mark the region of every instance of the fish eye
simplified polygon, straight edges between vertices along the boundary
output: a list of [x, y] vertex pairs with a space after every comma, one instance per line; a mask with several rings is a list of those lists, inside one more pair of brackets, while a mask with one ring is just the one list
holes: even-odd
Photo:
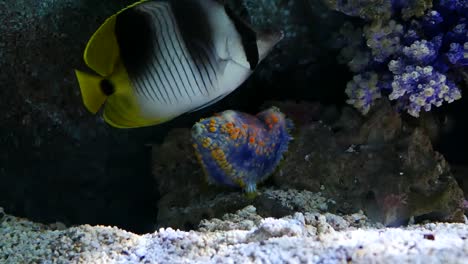
[[100, 83], [100, 87], [102, 92], [106, 95], [108, 96], [113, 94], [115, 92], [115, 88], [113, 84], [110, 80], [106, 79], [103, 79]]

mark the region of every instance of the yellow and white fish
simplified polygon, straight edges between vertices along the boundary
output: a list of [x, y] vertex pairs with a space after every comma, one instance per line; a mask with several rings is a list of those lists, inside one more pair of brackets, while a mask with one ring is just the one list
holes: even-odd
[[97, 75], [75, 70], [85, 106], [90, 112], [97, 113], [104, 103], [104, 120], [115, 128], [130, 128], [154, 125], [167, 121], [187, 112], [194, 111], [212, 104], [229, 94], [244, 82], [251, 74], [257, 65], [282, 37], [282, 32], [257, 32], [233, 14], [231, 10], [217, 0], [192, 0], [150, 1], [144, 0], [129, 6], [106, 20], [89, 40], [84, 53], [85, 62]]

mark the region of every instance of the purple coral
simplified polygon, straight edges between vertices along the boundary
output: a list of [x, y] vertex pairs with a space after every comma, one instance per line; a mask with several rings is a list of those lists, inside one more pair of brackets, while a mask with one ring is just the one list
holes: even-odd
[[[342, 54], [354, 54], [354, 56], [343, 56], [350, 68], [356, 75], [348, 84], [345, 91], [349, 98], [348, 103], [353, 105], [364, 114], [368, 112], [375, 100], [383, 96], [395, 101], [399, 109], [407, 112], [413, 116], [418, 117], [421, 110], [430, 111], [433, 106], [439, 107], [444, 103], [450, 103], [461, 98], [461, 91], [459, 86], [463, 84], [462, 76], [468, 76], [468, 0], [450, 0], [434, 1], [434, 8], [426, 10], [433, 5], [432, 1], [391, 1], [392, 15], [389, 19], [384, 16], [379, 19], [374, 19], [362, 28], [356, 28], [353, 33], [348, 25], [343, 33], [348, 35], [341, 39], [353, 41], [344, 45]], [[366, 60], [356, 60], [356, 54], [371, 54]], [[353, 7], [363, 10], [364, 1]], [[361, 34], [361, 44], [357, 44], [356, 37]], [[346, 5], [353, 5], [354, 1], [348, 1]], [[427, 12], [418, 13], [421, 9]]]
[[345, 91], [349, 98], [346, 102], [352, 105], [365, 114], [369, 111], [372, 104], [375, 100], [381, 97], [380, 90], [378, 86], [378, 77], [376, 73], [372, 72], [366, 72], [354, 76], [353, 80], [348, 83]]
[[380, 22], [371, 25], [364, 28], [364, 33], [367, 41], [366, 42], [367, 46], [371, 49], [374, 61], [379, 62], [384, 62], [390, 57], [401, 49], [401, 39], [404, 33], [404, 29], [402, 25], [397, 23], [393, 20], [390, 20], [388, 23], [384, 24]]
[[447, 80], [446, 76], [434, 70], [435, 69], [431, 66], [424, 67], [411, 65], [404, 68], [403, 72], [395, 74], [392, 84], [393, 91], [388, 95], [391, 100], [403, 99], [406, 103], [404, 107], [411, 116], [419, 117], [420, 110], [430, 111], [432, 106], [433, 105], [437, 107], [441, 106], [444, 101], [450, 103], [461, 98], [461, 93], [453, 83]]

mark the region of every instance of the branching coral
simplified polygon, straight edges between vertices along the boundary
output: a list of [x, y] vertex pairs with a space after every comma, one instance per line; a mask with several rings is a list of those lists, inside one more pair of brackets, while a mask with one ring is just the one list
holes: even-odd
[[366, 72], [354, 76], [353, 80], [348, 83], [345, 91], [349, 98], [347, 102], [352, 105], [359, 109], [362, 113], [366, 114], [370, 109], [372, 102], [381, 97], [380, 91], [378, 85], [378, 75], [374, 72]]
[[[395, 100], [399, 109], [407, 112], [413, 116], [418, 117], [421, 110], [428, 111], [434, 106], [441, 106], [444, 102], [450, 103], [461, 98], [460, 86], [463, 82], [463, 77], [468, 76], [468, 0], [453, 0], [429, 1], [425, 0], [401, 1], [337, 1], [325, 0], [334, 9], [349, 15], [358, 16], [367, 20], [363, 27], [353, 27], [348, 23], [343, 26], [340, 39], [342, 46], [340, 59], [348, 64], [351, 71], [357, 75], [348, 83], [345, 93], [351, 98], [347, 101], [360, 110], [363, 114], [367, 113], [375, 100], [385, 95], [391, 100]], [[383, 6], [388, 15], [381, 14]], [[379, 8], [375, 7], [377, 2], [382, 2]]]

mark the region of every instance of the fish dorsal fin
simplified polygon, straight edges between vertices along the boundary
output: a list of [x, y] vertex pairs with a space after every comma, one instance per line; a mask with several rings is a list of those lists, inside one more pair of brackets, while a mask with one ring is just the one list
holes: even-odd
[[115, 33], [115, 27], [117, 15], [126, 10], [147, 1], [148, 0], [142, 0], [126, 7], [110, 17], [104, 22], [92, 36], [88, 42], [84, 54], [84, 60], [87, 65], [97, 73], [102, 76], [106, 77], [112, 74], [115, 66], [119, 58], [119, 49]]

